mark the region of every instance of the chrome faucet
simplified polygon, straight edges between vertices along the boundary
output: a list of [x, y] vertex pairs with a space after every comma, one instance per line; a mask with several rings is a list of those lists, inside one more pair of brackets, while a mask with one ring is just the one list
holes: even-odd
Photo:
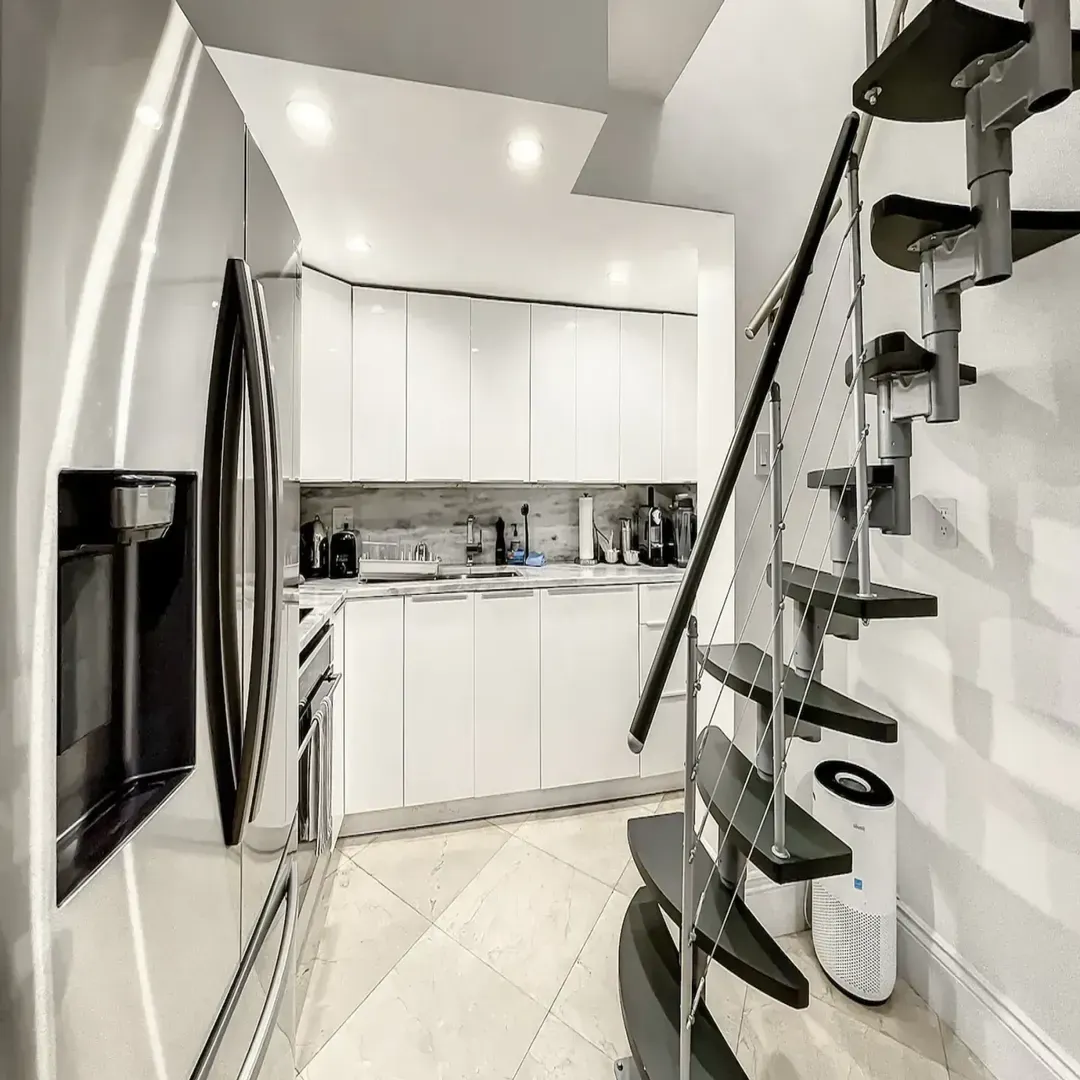
[[482, 529], [478, 526], [474, 515], [470, 514], [466, 522], [466, 538], [465, 543], [466, 565], [472, 566], [474, 556], [482, 554]]

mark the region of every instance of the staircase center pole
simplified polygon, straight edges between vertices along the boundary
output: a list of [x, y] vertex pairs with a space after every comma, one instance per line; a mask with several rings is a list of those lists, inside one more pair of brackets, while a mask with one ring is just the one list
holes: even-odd
[[680, 1047], [679, 1080], [690, 1080], [692, 1024], [691, 1014], [694, 991], [694, 949], [693, 914], [696, 909], [693, 886], [693, 862], [696, 832], [696, 814], [695, 767], [697, 738], [698, 650], [698, 624], [696, 616], [690, 615], [687, 626], [687, 677], [684, 785], [683, 866], [680, 933]]
[[771, 649], [772, 653], [772, 669], [771, 759], [774, 788], [774, 824], [773, 853], [780, 858], [786, 858], [786, 807], [784, 786], [786, 731], [784, 701], [784, 598], [782, 568], [783, 564], [784, 497], [781, 461], [783, 448], [780, 386], [774, 382], [771, 389], [769, 426], [772, 469], [770, 482], [772, 551], [771, 556], [771, 590], [773, 622]]

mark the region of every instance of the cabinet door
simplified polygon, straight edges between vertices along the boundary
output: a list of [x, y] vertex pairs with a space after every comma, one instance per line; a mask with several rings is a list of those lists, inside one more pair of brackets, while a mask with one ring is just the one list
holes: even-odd
[[530, 305], [492, 300], [472, 299], [471, 304], [471, 480], [476, 481], [527, 481], [529, 477], [530, 412]]
[[474, 793], [473, 737], [474, 596], [472, 592], [406, 597], [405, 672], [405, 805], [419, 805], [472, 797]]
[[350, 600], [344, 606], [345, 657], [339, 663], [346, 695], [342, 732], [344, 740], [344, 813], [349, 814], [396, 808], [404, 805], [404, 600], [399, 597]]
[[659, 314], [622, 312], [621, 317], [620, 375], [620, 482], [659, 482], [662, 469], [663, 316]]
[[638, 758], [628, 750], [626, 737], [639, 693], [638, 650], [638, 606], [636, 586], [599, 586], [543, 590], [541, 602], [541, 781], [544, 789], [639, 775]]
[[387, 290], [353, 288], [352, 473], [353, 480], [404, 481], [406, 473], [406, 293]]
[[351, 286], [307, 268], [303, 272], [303, 300], [301, 369], [301, 480], [348, 480], [351, 476], [352, 317], [351, 310]]
[[680, 483], [696, 481], [697, 472], [697, 318], [685, 315], [663, 315], [663, 481], [669, 483]]
[[545, 305], [533, 305], [531, 324], [531, 481], [573, 482], [576, 477], [576, 354], [577, 313], [574, 309]]
[[[653, 776], [682, 771], [684, 763], [687, 653], [684, 635], [680, 643], [662, 694], [650, 732], [640, 756], [641, 776]], [[657, 585], [639, 586], [640, 627], [639, 632], [640, 664], [640, 681], [643, 688], [676, 594], [678, 585]]]
[[407, 299], [407, 480], [468, 480], [470, 475], [470, 302], [467, 297], [409, 293]]
[[620, 316], [618, 312], [582, 309], [577, 314], [576, 410], [577, 426], [577, 479], [584, 483], [619, 482], [620, 409]]
[[534, 589], [477, 593], [475, 601], [475, 651], [474, 670], [475, 708], [474, 739], [475, 793], [477, 797], [540, 789], [540, 670], [539, 597]]
[[[336, 845], [345, 813], [345, 729], [347, 706], [346, 696], [347, 685], [343, 677], [333, 694], [333, 709], [331, 797], [332, 843]], [[333, 645], [336, 669], [340, 674], [346, 656], [345, 635], [345, 609], [340, 607], [333, 617]]]

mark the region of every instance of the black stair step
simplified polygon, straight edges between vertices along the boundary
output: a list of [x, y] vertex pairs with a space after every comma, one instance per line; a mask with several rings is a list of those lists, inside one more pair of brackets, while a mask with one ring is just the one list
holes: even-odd
[[[696, 928], [696, 947], [712, 955], [720, 965], [763, 993], [793, 1008], [806, 1008], [809, 1002], [809, 986], [806, 978], [778, 944], [750, 912], [744, 901], [721, 882], [718, 869], [700, 848], [694, 863], [694, 896], [695, 912], [704, 892], [705, 898]], [[681, 925], [683, 813], [630, 819], [627, 829], [628, 840], [634, 863], [663, 910], [675, 923]]]
[[[877, 117], [908, 122], [940, 122], [965, 118], [965, 91], [952, 85], [953, 79], [969, 64], [985, 54], [1000, 52], [1028, 40], [1029, 32], [1024, 22], [979, 10], [954, 0], [931, 0], [854, 83], [853, 98], [854, 106]], [[1073, 84], [1080, 87], [1080, 31], [1072, 31]]]
[[[912, 246], [934, 235], [958, 233], [975, 227], [978, 212], [970, 206], [932, 201], [899, 194], [889, 194], [874, 204], [871, 216], [870, 237], [873, 250], [882, 261], [900, 270], [918, 273], [920, 266], [920, 253]], [[1018, 261], [1080, 234], [1080, 211], [1023, 210], [1012, 210], [1013, 261]]]
[[[807, 473], [807, 488], [817, 491], [835, 488], [854, 489], [855, 481], [855, 467], [842, 466], [820, 470], [815, 470]], [[895, 473], [894, 466], [887, 464], [868, 464], [867, 468], [868, 488], [892, 488]]]
[[773, 832], [772, 783], [758, 774], [753, 764], [732, 744], [719, 727], [709, 725], [698, 738], [700, 758], [697, 774], [697, 787], [711, 815], [721, 824], [721, 835], [731, 825], [729, 836], [748, 859], [772, 880], [781, 884], [849, 873], [852, 866], [852, 850], [791, 799], [786, 799], [786, 831], [788, 858], [780, 859], [772, 852]]
[[[783, 582], [785, 595], [801, 603], [840, 615], [869, 620], [896, 618], [937, 617], [938, 602], [935, 596], [873, 583], [870, 596], [859, 596], [857, 580], [794, 564], [783, 563]], [[771, 567], [766, 576], [771, 585]]]
[[[916, 342], [903, 331], [896, 331], [875, 338], [866, 344], [866, 359], [863, 366], [866, 379], [866, 394], [871, 395], [876, 394], [876, 382], [883, 379], [912, 376], [927, 373], [933, 369], [936, 363], [936, 354]], [[974, 385], [977, 381], [977, 372], [973, 366], [960, 363], [960, 385]], [[845, 383], [850, 387], [852, 380], [852, 359], [849, 354], [845, 362]]]
[[[632, 1056], [643, 1080], [676, 1080], [679, 1074], [680, 998], [680, 976], [679, 953], [656, 902], [644, 886], [631, 899], [621, 928], [618, 958], [619, 995], [624, 1024]], [[691, 1071], [691, 1080], [747, 1080], [746, 1075], [703, 1001], [698, 1010], [693, 1027]]]
[[[895, 743], [898, 737], [898, 726], [895, 720], [814, 680], [807, 680], [789, 667], [784, 676], [784, 709], [786, 715], [828, 729], [876, 742]], [[753, 644], [744, 643], [740, 645], [714, 644], [703, 653], [705, 670], [737, 692], [769, 710], [774, 706], [771, 682], [772, 657]]]

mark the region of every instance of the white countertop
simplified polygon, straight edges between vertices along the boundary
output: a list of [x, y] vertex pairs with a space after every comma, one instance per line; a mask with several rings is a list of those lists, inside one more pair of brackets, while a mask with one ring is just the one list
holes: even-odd
[[[369, 583], [348, 579], [325, 579], [305, 583], [296, 590], [301, 606], [313, 610], [302, 621], [300, 627], [300, 646], [301, 650], [346, 599], [353, 599], [463, 592], [503, 591], [606, 585], [678, 584], [682, 579], [685, 570], [674, 567], [663, 567], [612, 565], [581, 566], [574, 563], [558, 563], [540, 567], [515, 567], [517, 574], [494, 577]], [[462, 572], [466, 568], [446, 566], [444, 572]], [[479, 572], [494, 569], [486, 564], [474, 568]]]

